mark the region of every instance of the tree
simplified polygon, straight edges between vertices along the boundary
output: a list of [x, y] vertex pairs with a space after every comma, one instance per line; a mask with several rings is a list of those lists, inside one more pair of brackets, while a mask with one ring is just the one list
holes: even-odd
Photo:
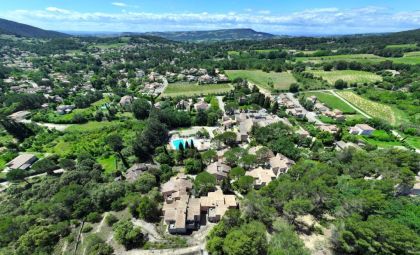
[[149, 222], [154, 222], [158, 220], [159, 220], [160, 213], [159, 211], [158, 204], [157, 202], [152, 200], [147, 196], [143, 196], [140, 200], [140, 201], [137, 208], [138, 214], [140, 218], [145, 220]]
[[291, 225], [289, 225], [286, 220], [281, 219], [277, 219], [273, 224], [274, 233], [270, 241], [268, 248], [268, 255], [310, 255], [310, 251], [306, 249], [304, 244], [302, 240], [298, 236]]
[[191, 158], [189, 158], [184, 161], [186, 173], [191, 174], [197, 174], [202, 171], [203, 167], [202, 162], [199, 160]]
[[242, 194], [245, 194], [252, 190], [254, 182], [254, 178], [250, 176], [242, 176], [238, 178], [238, 180], [233, 183], [233, 188]]
[[30, 169], [37, 173], [47, 172], [47, 173], [51, 174], [53, 170], [58, 169], [58, 168], [57, 164], [51, 159], [49, 158], [45, 158], [35, 162]]
[[112, 134], [106, 138], [106, 141], [109, 146], [112, 150], [118, 154], [122, 161], [125, 167], [127, 168], [129, 167], [128, 163], [122, 153], [122, 151], [124, 148], [123, 140], [121, 136], [117, 134]]
[[289, 91], [292, 93], [297, 93], [299, 90], [299, 85], [296, 83], [292, 83], [289, 88]]
[[420, 245], [420, 236], [405, 226], [391, 220], [386, 219], [380, 216], [369, 217], [366, 222], [355, 216], [343, 220], [339, 225], [334, 239], [333, 239], [337, 253], [344, 254], [399, 254], [404, 255], [415, 254], [419, 251]]
[[256, 255], [265, 254], [267, 250], [267, 246], [266, 229], [264, 225], [259, 222], [254, 221], [244, 225], [240, 228], [236, 230], [231, 231], [226, 237], [223, 244], [223, 251], [228, 255]]
[[206, 111], [202, 110], [198, 110], [197, 114], [195, 118], [195, 125], [199, 126], [203, 126], [207, 125], [208, 116]]
[[142, 232], [140, 227], [134, 227], [133, 223], [129, 220], [121, 220], [113, 226], [114, 233], [114, 237], [117, 242], [125, 246], [126, 249], [129, 249], [141, 247], [145, 242], [145, 237], [143, 233]]
[[241, 210], [243, 211], [243, 216], [245, 220], [250, 221], [255, 220], [263, 222], [265, 225], [270, 226], [272, 223], [273, 219], [277, 213], [274, 207], [272, 207], [272, 202], [268, 196], [264, 196], [259, 193], [255, 191], [250, 191], [246, 196], [241, 206]]
[[155, 176], [150, 173], [146, 172], [146, 173], [141, 174], [138, 178], [133, 184], [133, 187], [135, 191], [143, 193], [143, 194], [149, 192], [153, 187], [157, 186], [157, 181]]
[[241, 167], [234, 167], [236, 168], [232, 168], [229, 173], [229, 177], [234, 180], [236, 180], [242, 176], [246, 175], [245, 174], [245, 170]]
[[110, 255], [114, 253], [113, 247], [105, 243], [97, 234], [93, 234], [88, 236], [85, 242], [86, 242], [86, 251], [85, 251], [87, 255]]
[[204, 163], [208, 165], [209, 164], [217, 160], [217, 152], [215, 150], [211, 149], [209, 150], [208, 150], [202, 153], [201, 155]]
[[140, 120], [142, 120], [148, 118], [151, 108], [151, 104], [147, 100], [143, 98], [139, 98], [139, 99], [134, 100], [131, 106], [131, 107], [134, 117]]
[[214, 139], [224, 143], [225, 144], [231, 147], [232, 147], [236, 144], [236, 140], [237, 136], [236, 133], [235, 133], [231, 131], [226, 131], [228, 132], [225, 132], [216, 136]]
[[308, 214], [314, 207], [311, 201], [308, 199], [297, 198], [289, 201], [284, 205], [284, 213], [294, 221], [297, 216], [300, 215]]
[[198, 174], [195, 179], [194, 182], [194, 188], [195, 192], [201, 196], [206, 195], [207, 195], [208, 192], [213, 191], [215, 190], [216, 182], [216, 177], [211, 174], [207, 172], [203, 172], [199, 174]]
[[167, 127], [163, 124], [156, 118], [152, 116], [148, 121], [146, 125], [141, 134], [137, 136], [136, 140], [134, 141], [133, 148], [135, 154], [138, 158], [142, 160], [146, 160], [150, 158], [154, 153], [154, 149], [167, 143], [169, 139], [169, 135]]
[[31, 184], [25, 179], [28, 173], [24, 170], [18, 169], [14, 169], [7, 172], [6, 177], [7, 180], [11, 182], [15, 182], [24, 181], [28, 184]]
[[343, 81], [345, 80], [339, 79], [335, 81], [334, 86], [337, 89], [341, 89], [339, 90], [346, 88], [347, 86], [347, 82]]

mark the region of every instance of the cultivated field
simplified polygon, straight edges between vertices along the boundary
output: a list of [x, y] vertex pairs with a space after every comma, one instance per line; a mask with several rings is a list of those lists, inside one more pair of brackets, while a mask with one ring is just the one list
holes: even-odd
[[413, 48], [417, 47], [417, 44], [397, 44], [393, 45], [387, 45], [386, 48], [393, 49], [402, 49]]
[[371, 54], [358, 54], [338, 55], [318, 57], [297, 57], [296, 60], [298, 62], [305, 62], [320, 63], [338, 61], [356, 61], [362, 63], [379, 63], [388, 60], [392, 61], [396, 63], [416, 65], [414, 64], [420, 64], [420, 57], [419, 52], [408, 52], [410, 53], [405, 53], [403, 57], [397, 58], [387, 58]]
[[364, 71], [346, 70], [329, 71], [317, 70], [308, 71], [316, 76], [321, 77], [325, 80], [331, 84], [333, 84], [338, 80], [340, 79], [345, 81], [349, 83], [371, 83], [373, 82], [382, 80], [382, 77], [376, 74]]
[[396, 124], [396, 118], [394, 112], [390, 106], [374, 102], [364, 98], [350, 91], [338, 91], [337, 93], [352, 104], [369, 115], [373, 117], [383, 119], [393, 125]]
[[[254, 83], [264, 89], [271, 91], [275, 89], [282, 90], [287, 90], [291, 84], [296, 82], [296, 81], [292, 74], [287, 72], [283, 72], [279, 73], [273, 72], [268, 73], [260, 70], [227, 70], [226, 73], [231, 80], [233, 80], [237, 78], [241, 78], [246, 79]], [[274, 84], [271, 88], [270, 83]]]
[[384, 58], [382, 57], [371, 54], [348, 54], [346, 55], [335, 55], [331, 56], [315, 57], [298, 57], [297, 56], [296, 61], [304, 62], [308, 62], [319, 63], [323, 62], [342, 61], [340, 60], [349, 61], [355, 61], [367, 63], [384, 61]]
[[173, 97], [182, 96], [206, 95], [211, 94], [219, 94], [228, 92], [233, 89], [232, 85], [228, 84], [215, 84], [199, 85], [196, 83], [180, 82], [176, 82], [178, 83], [169, 84], [166, 88], [162, 95], [163, 96]]
[[353, 108], [339, 98], [332, 94], [328, 92], [309, 92], [304, 94], [308, 97], [311, 96], [316, 96], [319, 101], [323, 103], [328, 107], [331, 109], [337, 109], [341, 111], [345, 114], [355, 114], [356, 112]]

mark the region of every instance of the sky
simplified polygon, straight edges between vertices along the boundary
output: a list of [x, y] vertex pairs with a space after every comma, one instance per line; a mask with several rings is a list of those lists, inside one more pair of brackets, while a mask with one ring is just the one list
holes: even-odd
[[420, 28], [420, 0], [352, 0], [348, 1], [338, 0], [206, 0], [62, 0], [0, 0], [0, 17], [46, 29], [60, 31], [121, 32], [180, 31], [221, 29], [232, 28], [251, 28], [258, 31], [267, 32], [282, 35], [319, 35], [392, 32]]

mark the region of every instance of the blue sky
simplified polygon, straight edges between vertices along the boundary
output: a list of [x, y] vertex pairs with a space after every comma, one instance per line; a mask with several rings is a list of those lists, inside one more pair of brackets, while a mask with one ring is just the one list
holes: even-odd
[[48, 29], [62, 31], [100, 31], [119, 32], [128, 31], [132, 32], [161, 31], [204, 30], [227, 28], [252, 28], [256, 30], [280, 34], [298, 35], [366, 33], [371, 32], [388, 32], [420, 28], [420, 0], [353, 0], [349, 1], [329, 0], [259, 0], [255, 1], [241, 0], [151, 0], [57, 0], [1, 0], [0, 17]]

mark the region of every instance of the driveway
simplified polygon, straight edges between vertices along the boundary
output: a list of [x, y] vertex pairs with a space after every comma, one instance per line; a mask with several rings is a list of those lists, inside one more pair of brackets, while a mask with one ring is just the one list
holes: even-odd
[[219, 105], [220, 110], [222, 110], [225, 115], [225, 103], [223, 101], [223, 96], [218, 96], [215, 98], [217, 98]]

